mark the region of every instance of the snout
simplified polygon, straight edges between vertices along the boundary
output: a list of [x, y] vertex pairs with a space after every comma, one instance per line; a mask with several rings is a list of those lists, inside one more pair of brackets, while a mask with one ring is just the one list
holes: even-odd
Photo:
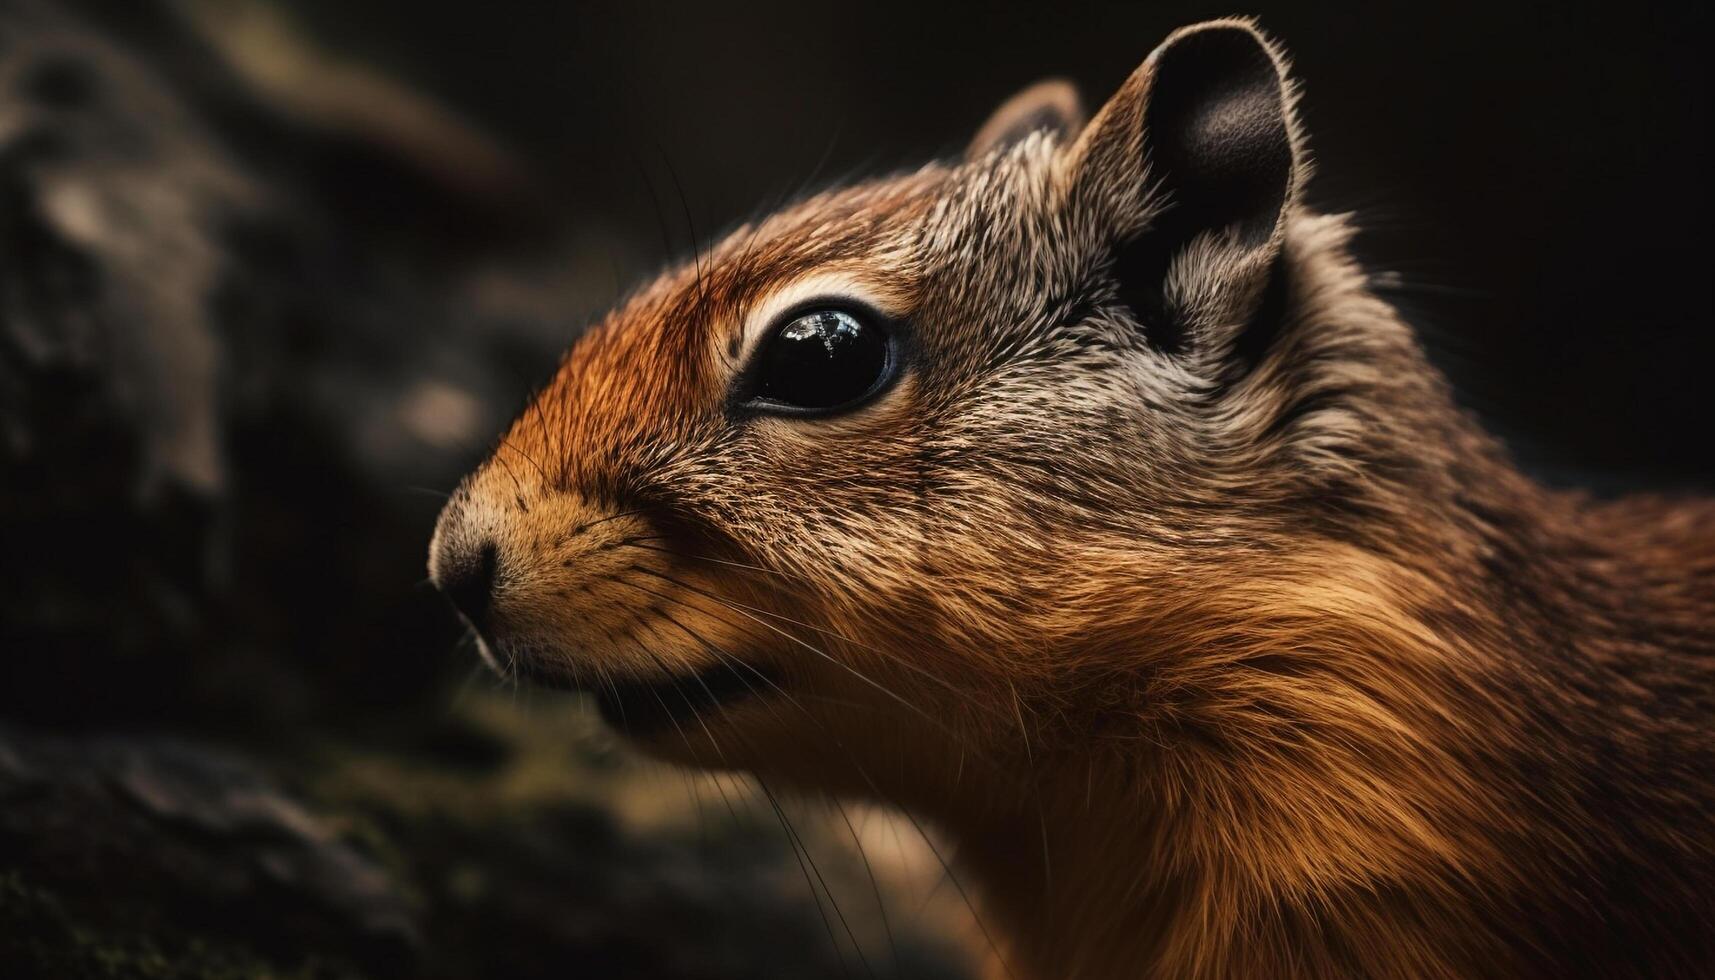
[[458, 612], [479, 634], [488, 632], [488, 614], [492, 604], [498, 565], [498, 547], [491, 541], [485, 541], [472, 548], [453, 549], [437, 563], [441, 571], [439, 577], [434, 579], [436, 585]]
[[461, 488], [441, 511], [430, 543], [428, 567], [430, 580], [467, 624], [484, 637], [492, 632], [492, 612], [500, 574], [501, 556], [497, 530], [490, 521], [483, 521], [466, 488]]
[[591, 503], [577, 493], [527, 487], [480, 472], [448, 502], [438, 521], [429, 551], [429, 578], [477, 635], [478, 649], [496, 670], [555, 686], [610, 689], [613, 685], [692, 673], [716, 658], [706, 647], [733, 639], [725, 625], [711, 621], [703, 609], [710, 585], [696, 568], [677, 567], [646, 519], [635, 512]]
[[463, 622], [474, 632], [476, 649], [485, 663], [498, 674], [506, 675], [510, 672], [501, 664], [514, 661], [509, 655], [504, 661], [496, 655], [495, 602], [500, 585], [502, 559], [500, 542], [492, 528], [483, 527], [470, 515], [468, 498], [462, 489], [440, 513], [430, 545], [428, 567], [430, 581], [448, 601]]

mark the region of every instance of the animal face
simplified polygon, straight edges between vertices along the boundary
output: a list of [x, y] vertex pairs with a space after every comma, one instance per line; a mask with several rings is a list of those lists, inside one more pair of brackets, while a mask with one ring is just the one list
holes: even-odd
[[498, 670], [590, 689], [613, 724], [672, 758], [827, 778], [826, 748], [856, 746], [888, 767], [960, 764], [966, 748], [997, 752], [1019, 733], [1021, 712], [1049, 714], [1098, 681], [1122, 580], [1127, 594], [1176, 599], [1185, 571], [1248, 544], [1234, 529], [1268, 484], [1265, 461], [1234, 419], [1243, 337], [1266, 303], [1299, 182], [1297, 139], [1279, 57], [1246, 23], [1218, 22], [1174, 34], [1086, 126], [1066, 85], [1045, 83], [1004, 104], [961, 160], [813, 197], [729, 237], [653, 283], [577, 340], [550, 381], [446, 506], [431, 546], [430, 572], [478, 631], [484, 654]]

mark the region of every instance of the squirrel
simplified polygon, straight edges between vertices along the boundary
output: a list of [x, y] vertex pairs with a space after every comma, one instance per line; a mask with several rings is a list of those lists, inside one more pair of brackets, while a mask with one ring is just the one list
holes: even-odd
[[897, 804], [948, 834], [994, 938], [993, 975], [1020, 978], [1715, 976], [1715, 501], [1644, 496], [1607, 500], [1539, 486], [1467, 412], [1348, 250], [1353, 223], [1300, 202], [1310, 164], [1284, 53], [1249, 20], [1228, 18], [1173, 32], [1087, 121], [1070, 84], [1045, 81], [1002, 105], [960, 159], [817, 194], [748, 225], [635, 294], [574, 342], [549, 381], [447, 503], [430, 544], [430, 575], [477, 632], [481, 654], [507, 675], [589, 691], [605, 718], [652, 754], [687, 765], [753, 772], [783, 786]]

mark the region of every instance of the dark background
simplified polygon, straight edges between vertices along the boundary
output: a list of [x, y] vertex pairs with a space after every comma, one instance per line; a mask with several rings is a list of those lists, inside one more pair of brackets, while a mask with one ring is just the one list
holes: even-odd
[[1302, 110], [1318, 165], [1310, 200], [1326, 210], [1357, 211], [1371, 265], [1401, 272], [1406, 285], [1393, 297], [1412, 314], [1465, 397], [1527, 460], [1565, 483], [1707, 485], [1715, 478], [1715, 452], [1705, 430], [1715, 413], [1707, 372], [1715, 347], [1712, 319], [1709, 4], [1211, 3], [887, 5], [780, 2], [675, 5], [486, 3], [479, 17], [468, 3], [306, 0], [299, 9], [320, 34], [420, 82], [523, 149], [539, 163], [572, 220], [596, 220], [658, 246], [645, 179], [660, 185], [679, 251], [690, 239], [666, 171], [676, 174], [702, 237], [806, 182], [880, 172], [955, 152], [1005, 95], [1042, 76], [1072, 77], [1093, 110], [1172, 28], [1216, 15], [1252, 14], [1288, 48], [1303, 86]]
[[805, 189], [952, 156], [1004, 97], [1048, 74], [1074, 78], [1094, 109], [1172, 28], [1210, 16], [1252, 12], [1292, 53], [1317, 171], [1309, 196], [1318, 208], [1357, 212], [1362, 257], [1401, 279], [1392, 291], [1470, 406], [1546, 480], [1600, 492], [1715, 488], [1710, 305], [1709, 6], [1202, 4], [903, 6], [777, 2], [662, 6], [425, 0], [0, 0], [0, 976], [547, 978], [574, 975], [721, 980], [786, 976], [965, 976], [949, 936], [974, 933], [968, 912], [921, 845], [884, 860], [880, 887], [855, 854], [856, 829], [813, 803], [774, 808], [740, 791], [739, 806], [624, 752], [573, 697], [494, 687], [424, 577], [425, 545], [445, 495], [486, 450], [578, 330], [628, 288], [740, 219]]

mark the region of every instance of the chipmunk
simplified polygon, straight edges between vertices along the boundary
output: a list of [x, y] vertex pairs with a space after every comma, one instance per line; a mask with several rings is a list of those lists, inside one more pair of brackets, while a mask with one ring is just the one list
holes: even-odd
[[951, 836], [995, 940], [994, 975], [1023, 978], [1712, 976], [1715, 961], [1715, 501], [1636, 498], [1605, 502], [1537, 486], [1456, 403], [1399, 314], [1375, 294], [1348, 250], [1351, 222], [1300, 203], [1309, 164], [1284, 55], [1248, 20], [1219, 20], [1174, 32], [1086, 124], [1070, 85], [1048, 81], [1004, 104], [959, 160], [820, 194], [745, 227], [642, 290], [575, 342], [549, 382], [447, 504], [431, 543], [430, 574], [479, 633], [481, 652], [502, 672], [591, 691], [606, 719], [652, 753], [689, 765], [751, 771], [784, 785], [905, 806]]

